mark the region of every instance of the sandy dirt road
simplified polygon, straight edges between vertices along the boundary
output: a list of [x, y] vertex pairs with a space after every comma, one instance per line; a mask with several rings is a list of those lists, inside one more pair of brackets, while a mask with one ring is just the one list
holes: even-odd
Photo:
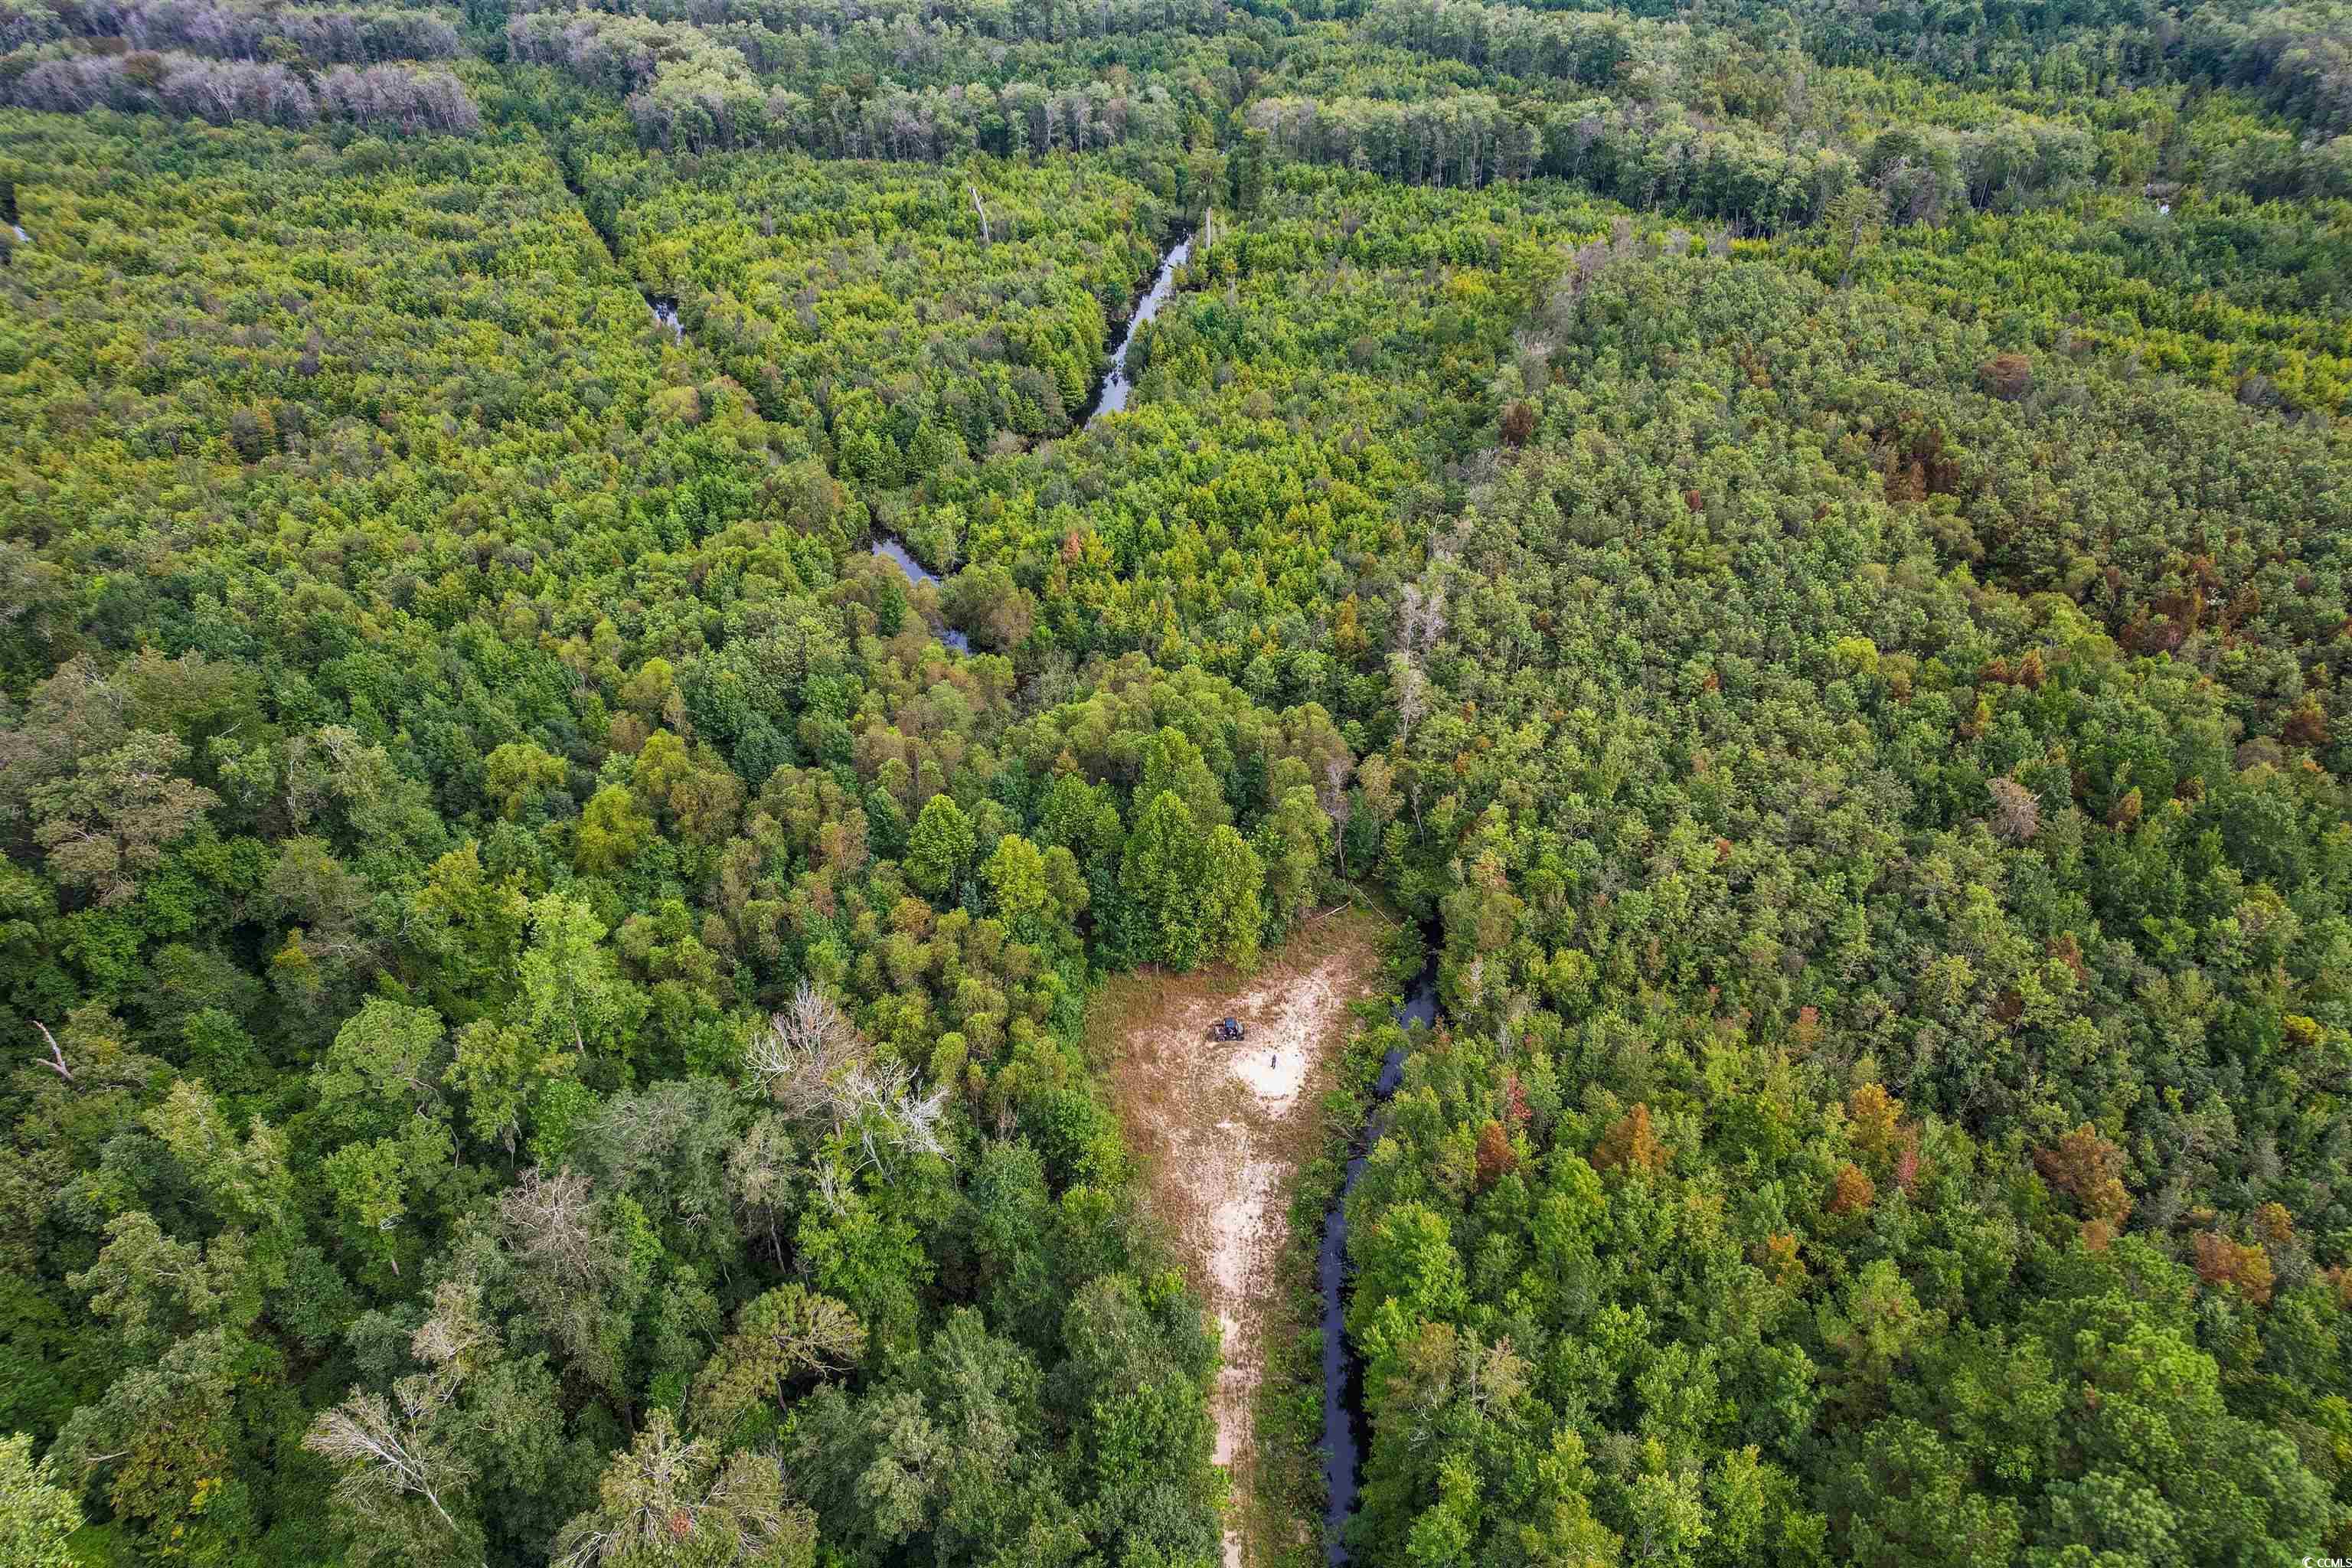
[[[1349, 1005], [1378, 985], [1381, 924], [1370, 917], [1345, 911], [1310, 924], [1246, 977], [1219, 968], [1189, 975], [1143, 974], [1114, 982], [1102, 997], [1097, 1039], [1111, 1052], [1112, 1089], [1131, 1145], [1147, 1162], [1147, 1203], [1178, 1237], [1187, 1276], [1221, 1324], [1224, 1358], [1213, 1405], [1219, 1461], [1234, 1472], [1236, 1503], [1228, 1521], [1224, 1552], [1227, 1568], [1244, 1568], [1247, 1543], [1233, 1521], [1244, 1517], [1254, 1476], [1253, 1407], [1265, 1367], [1265, 1337], [1272, 1309], [1286, 1287], [1276, 1273], [1286, 1245], [1292, 1181], [1322, 1139], [1320, 1104], [1350, 1025]], [[1210, 1039], [1211, 1026], [1229, 1015], [1245, 1025], [1248, 1037], [1238, 1044]]]

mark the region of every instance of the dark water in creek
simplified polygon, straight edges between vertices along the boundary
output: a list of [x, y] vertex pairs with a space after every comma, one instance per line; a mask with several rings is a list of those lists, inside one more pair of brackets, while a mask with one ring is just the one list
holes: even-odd
[[[1124, 369], [1136, 330], [1156, 314], [1173, 291], [1176, 271], [1189, 257], [1192, 238], [1188, 236], [1165, 255], [1151, 286], [1137, 308], [1112, 356], [1111, 366], [1087, 422], [1124, 408], [1133, 389]], [[871, 542], [871, 552], [894, 562], [911, 584], [938, 583], [940, 579], [922, 566], [898, 537], [882, 533]], [[681, 342], [685, 340], [675, 300], [648, 296], [648, 302], [657, 320], [673, 330]], [[943, 644], [959, 652], [970, 652], [969, 639], [966, 634], [943, 626], [934, 628]]]
[[[941, 579], [927, 570], [914, 558], [901, 541], [895, 536], [885, 534], [877, 537], [870, 546], [871, 553], [893, 561], [912, 584], [938, 584]], [[966, 634], [942, 625], [933, 628], [943, 645], [958, 652], [970, 652], [970, 640]]]
[[[1345, 1339], [1344, 1318], [1349, 1285], [1345, 1200], [1355, 1187], [1386, 1121], [1382, 1107], [1401, 1081], [1404, 1052], [1401, 1048], [1386, 1057], [1375, 1085], [1373, 1107], [1347, 1166], [1339, 1197], [1325, 1218], [1318, 1253], [1318, 1282], [1322, 1303], [1322, 1349], [1325, 1393], [1322, 1450], [1328, 1492], [1326, 1521], [1327, 1563], [1337, 1568], [1349, 1561], [1340, 1535], [1354, 1510], [1361, 1483], [1362, 1452], [1367, 1436], [1363, 1411], [1363, 1365]], [[1176, 273], [1191, 256], [1190, 236], [1169, 251], [1118, 345], [1088, 422], [1126, 408], [1133, 388], [1125, 367], [1136, 330], [1155, 316], [1173, 292]], [[1412, 985], [1397, 1015], [1400, 1023], [1433, 1025], [1437, 1017], [1435, 942], [1433, 933], [1429, 945], [1432, 956]], [[895, 535], [880, 534], [870, 544], [871, 552], [895, 563], [911, 584], [938, 583]], [[965, 635], [943, 626], [936, 628], [942, 642], [960, 652], [970, 650]], [[655, 314], [675, 328], [675, 302], [654, 300]]]
[[647, 303], [656, 321], [671, 331], [677, 342], [682, 345], [686, 341], [686, 334], [678, 310], [678, 301], [672, 298], [646, 295]]
[[1133, 389], [1125, 369], [1129, 354], [1137, 329], [1155, 316], [1173, 292], [1176, 272], [1189, 258], [1192, 238], [1189, 235], [1164, 256], [1151, 287], [1138, 306], [1112, 356], [1111, 366], [1087, 419], [1088, 423], [1126, 407]]
[[[1404, 1051], [1389, 1052], [1376, 1082], [1374, 1108], [1348, 1163], [1339, 1196], [1326, 1216], [1319, 1250], [1318, 1281], [1322, 1302], [1322, 1345], [1324, 1381], [1324, 1433], [1322, 1447], [1328, 1495], [1326, 1520], [1327, 1563], [1336, 1568], [1350, 1561], [1340, 1536], [1353, 1510], [1361, 1481], [1362, 1451], [1366, 1436], [1363, 1411], [1363, 1365], [1346, 1341], [1344, 1319], [1349, 1282], [1345, 1202], [1362, 1174], [1370, 1148], [1378, 1142], [1386, 1118], [1380, 1107], [1391, 1096], [1401, 1080]], [[1436, 968], [1433, 941], [1432, 955], [1397, 1014], [1400, 1023], [1431, 1025], [1436, 1019]]]

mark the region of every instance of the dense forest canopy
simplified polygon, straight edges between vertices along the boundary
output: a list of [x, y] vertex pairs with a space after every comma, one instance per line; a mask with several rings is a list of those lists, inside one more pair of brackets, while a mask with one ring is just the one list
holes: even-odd
[[[1210, 1436], [1219, 1342], [1140, 1192], [1085, 1024], [1107, 974], [1256, 962], [1323, 907], [1360, 899], [1419, 927], [1438, 957], [1439, 1024], [1364, 1032], [1404, 1064], [1348, 1212], [1368, 1458], [1347, 1549], [1360, 1564], [2255, 1564], [2352, 1550], [2352, 15], [2340, 4], [1544, 5], [1471, 0], [0, 1], [0, 1531], [8, 1563], [1201, 1567], [1237, 1511]], [[1089, 418], [1138, 298], [1182, 237], [1173, 295], [1127, 346], [1128, 407]], [[1318, 1561], [1317, 1498], [1277, 1495], [1301, 1522], [1250, 1562]]]

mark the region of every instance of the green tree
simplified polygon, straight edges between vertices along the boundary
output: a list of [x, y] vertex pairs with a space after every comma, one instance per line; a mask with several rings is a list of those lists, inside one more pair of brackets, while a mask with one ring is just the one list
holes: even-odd
[[830, 1298], [809, 1293], [798, 1285], [787, 1285], [761, 1295], [740, 1310], [733, 1330], [706, 1366], [696, 1394], [696, 1424], [722, 1434], [743, 1415], [764, 1400], [782, 1400], [792, 1381], [804, 1374], [837, 1373], [854, 1367], [865, 1351], [865, 1330], [846, 1306]]
[[1208, 847], [1190, 810], [1176, 794], [1163, 790], [1146, 806], [1129, 836], [1120, 861], [1119, 886], [1139, 924], [1137, 956], [1186, 969], [1198, 960], [1206, 936], [1203, 894], [1209, 884]]
[[552, 893], [530, 902], [530, 936], [519, 965], [519, 995], [513, 1010], [514, 1022], [543, 1052], [581, 1056], [622, 1052], [649, 1006], [644, 993], [622, 975], [611, 950], [604, 944], [606, 930], [587, 903], [569, 894]]
[[313, 1120], [324, 1138], [339, 1140], [394, 1134], [418, 1115], [438, 1115], [447, 1037], [443, 1021], [436, 1012], [378, 996], [369, 998], [340, 1028], [310, 1078], [315, 1102]]
[[653, 818], [639, 810], [631, 790], [614, 783], [600, 788], [583, 809], [574, 841], [574, 866], [583, 872], [610, 872], [626, 868], [651, 845], [658, 834]]
[[549, 1084], [567, 1078], [578, 1066], [578, 1053], [550, 1048], [549, 1042], [527, 1029], [479, 1018], [458, 1030], [454, 1037], [454, 1056], [443, 1080], [459, 1092], [465, 1102], [469, 1131], [477, 1142], [512, 1152], [522, 1131], [526, 1110]]
[[67, 1277], [71, 1288], [89, 1294], [90, 1311], [110, 1322], [132, 1350], [151, 1353], [185, 1334], [230, 1321], [242, 1328], [259, 1310], [258, 1280], [254, 1278], [244, 1237], [236, 1232], [223, 1233], [205, 1247], [179, 1241], [163, 1234], [151, 1214], [134, 1210], [115, 1216], [107, 1226], [108, 1240], [90, 1269]]
[[1058, 901], [1049, 883], [1045, 857], [1032, 841], [1019, 835], [1005, 835], [980, 871], [999, 916], [1015, 934], [1029, 942], [1043, 941], [1057, 923]]
[[1312, 905], [1322, 868], [1329, 854], [1333, 838], [1332, 826], [1311, 786], [1301, 784], [1286, 790], [1254, 837], [1254, 848], [1263, 863], [1269, 917], [1276, 931], [1292, 928]]
[[30, 800], [35, 838], [47, 852], [49, 872], [62, 887], [87, 890], [101, 906], [121, 904], [139, 891], [141, 876], [161, 864], [165, 847], [187, 833], [219, 799], [210, 791], [175, 773], [188, 759], [189, 748], [174, 735], [140, 731], [119, 748], [80, 761], [70, 774], [34, 788]]
[[67, 1542], [84, 1522], [73, 1494], [54, 1483], [50, 1461], [33, 1462], [30, 1435], [19, 1433], [0, 1438], [0, 1560], [23, 1568], [72, 1568], [79, 1560]]
[[1259, 956], [1265, 921], [1261, 894], [1265, 880], [1264, 866], [1256, 851], [1230, 826], [1220, 826], [1210, 832], [1202, 852], [1203, 880], [1199, 889], [1202, 939], [1206, 949], [1223, 961], [1245, 971], [1254, 968]]
[[1202, 832], [1232, 822], [1232, 815], [1218, 780], [1207, 764], [1202, 750], [1181, 730], [1164, 725], [1147, 741], [1142, 748], [1140, 775], [1134, 798], [1149, 804], [1164, 793], [1172, 793], [1181, 799]]
[[213, 1327], [182, 1337], [152, 1362], [127, 1369], [97, 1401], [77, 1407], [48, 1456], [58, 1473], [83, 1478], [82, 1486], [100, 1490], [114, 1518], [127, 1523], [149, 1550], [225, 1551], [251, 1524], [248, 1487], [238, 1479], [259, 1455], [247, 1411], [240, 1410], [238, 1394], [285, 1375], [280, 1360], [257, 1342], [232, 1330]]
[[919, 890], [935, 899], [950, 893], [959, 883], [977, 847], [977, 833], [970, 817], [955, 801], [944, 795], [933, 795], [923, 805], [909, 834], [906, 865], [908, 880]]
[[562, 796], [568, 788], [568, 770], [563, 761], [532, 742], [509, 742], [494, 748], [484, 760], [484, 790], [502, 816], [511, 821], [526, 820]]
[[519, 871], [494, 879], [482, 865], [478, 841], [470, 839], [435, 860], [423, 884], [411, 897], [410, 939], [433, 963], [431, 997], [445, 1016], [464, 1023], [498, 1005], [512, 990], [517, 954], [528, 916], [528, 901]]

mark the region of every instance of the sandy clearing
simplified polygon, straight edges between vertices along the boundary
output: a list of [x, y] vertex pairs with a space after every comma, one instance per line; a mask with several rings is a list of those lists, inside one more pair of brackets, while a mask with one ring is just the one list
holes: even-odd
[[[1254, 1479], [1253, 1407], [1265, 1371], [1265, 1335], [1270, 1309], [1285, 1289], [1276, 1271], [1286, 1245], [1292, 1180], [1319, 1142], [1321, 1100], [1349, 1026], [1349, 1005], [1377, 983], [1381, 926], [1365, 916], [1334, 915], [1299, 933], [1246, 978], [1221, 969], [1182, 975], [1137, 975], [1107, 987], [1096, 1034], [1110, 1053], [1113, 1092], [1131, 1145], [1145, 1158], [1147, 1203], [1178, 1237], [1188, 1278], [1221, 1326], [1224, 1356], [1213, 1402], [1218, 1462], [1231, 1468], [1236, 1487], [1223, 1548], [1227, 1568], [1243, 1568], [1247, 1553], [1237, 1526]], [[1229, 1015], [1248, 1027], [1244, 1042], [1209, 1039], [1212, 1023]]]

